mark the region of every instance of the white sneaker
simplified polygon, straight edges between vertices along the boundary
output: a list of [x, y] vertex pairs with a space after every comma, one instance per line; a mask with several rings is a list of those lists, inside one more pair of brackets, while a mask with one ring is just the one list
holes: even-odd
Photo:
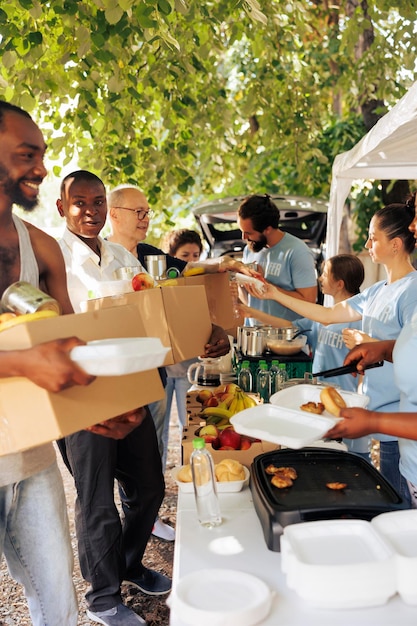
[[170, 542], [175, 540], [175, 529], [167, 524], [162, 522], [160, 518], [156, 518], [152, 533], [152, 535], [162, 540]]

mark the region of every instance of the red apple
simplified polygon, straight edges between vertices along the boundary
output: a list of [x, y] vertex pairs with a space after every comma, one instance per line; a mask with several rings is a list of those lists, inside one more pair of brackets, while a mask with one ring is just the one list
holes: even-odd
[[219, 402], [217, 398], [214, 396], [212, 396], [206, 400], [203, 404], [204, 407], [214, 407], [218, 406]]
[[202, 404], [205, 404], [213, 395], [212, 391], [207, 389], [201, 389], [196, 397], [197, 401]]
[[137, 273], [132, 279], [132, 287], [135, 291], [139, 291], [149, 289], [155, 287], [154, 279], [148, 274], [144, 272]]
[[240, 450], [246, 450], [250, 448], [252, 443], [249, 437], [245, 436], [241, 436], [241, 441]]
[[216, 437], [211, 443], [212, 448], [215, 450], [221, 449], [220, 448], [220, 442], [219, 437]]
[[226, 447], [230, 447], [235, 450], [239, 450], [241, 443], [241, 435], [236, 432], [233, 428], [226, 428], [220, 432], [219, 437], [220, 441], [220, 445], [222, 448], [226, 446]]
[[215, 425], [214, 425], [208, 424], [210, 425], [203, 426], [199, 431], [199, 435], [197, 436], [204, 438], [205, 442], [207, 443], [211, 443], [216, 439], [218, 438], [219, 432]]

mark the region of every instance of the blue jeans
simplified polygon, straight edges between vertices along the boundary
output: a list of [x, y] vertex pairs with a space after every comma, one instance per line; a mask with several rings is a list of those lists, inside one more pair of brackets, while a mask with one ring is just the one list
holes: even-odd
[[409, 490], [406, 479], [400, 474], [399, 467], [400, 454], [399, 452], [398, 441], [380, 441], [380, 469], [381, 473], [391, 484], [410, 507], [411, 505], [411, 499]]
[[0, 487], [0, 549], [4, 553], [11, 576], [24, 587], [33, 626], [77, 626], [77, 600], [72, 580], [73, 556], [70, 540], [66, 501], [61, 477], [57, 464], [53, 463], [50, 467], [18, 483]]
[[167, 453], [169, 438], [169, 430], [172, 404], [174, 392], [177, 406], [180, 432], [180, 436], [183, 428], [185, 426], [187, 418], [186, 403], [186, 397], [190, 384], [187, 377], [170, 377], [168, 376], [166, 384], [166, 409], [164, 419], [164, 426], [162, 435], [163, 447], [164, 451], [162, 456], [163, 468], [165, 471], [167, 457]]

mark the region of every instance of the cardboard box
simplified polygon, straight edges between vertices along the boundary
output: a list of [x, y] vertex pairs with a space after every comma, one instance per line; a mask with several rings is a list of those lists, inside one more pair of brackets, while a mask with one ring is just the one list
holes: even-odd
[[229, 272], [206, 274], [187, 277], [181, 279], [187, 286], [202, 285], [205, 287], [209, 310], [212, 323], [220, 326], [227, 331], [236, 327], [239, 320], [236, 316], [229, 281]]
[[144, 327], [145, 336], [160, 338], [164, 346], [172, 348], [167, 355], [164, 364], [169, 365], [202, 355], [204, 351], [204, 347], [210, 337], [212, 329], [205, 290], [203, 286], [189, 286], [182, 285], [176, 286], [164, 287], [90, 300], [85, 303], [86, 310], [90, 311], [133, 304]]
[[[214, 450], [210, 444], [206, 444], [206, 448], [211, 454], [215, 463], [219, 463], [222, 459], [235, 459], [244, 465], [249, 468], [254, 458], [260, 454], [280, 449], [280, 446], [276, 444], [264, 441], [254, 442], [248, 450]], [[182, 464], [188, 464], [193, 450], [192, 442], [199, 425], [195, 426], [191, 426], [184, 429], [182, 441]]]
[[[140, 373], [114, 377], [99, 377], [88, 387], [76, 386], [57, 393], [48, 392], [25, 378], [17, 377], [0, 379], [0, 455], [15, 452], [57, 439], [104, 420], [163, 398], [164, 391], [158, 371], [154, 369]], [[24, 349], [52, 339], [75, 336], [86, 341], [108, 338], [133, 337], [144, 336], [144, 331], [135, 307], [129, 306], [93, 312], [61, 316], [22, 324], [0, 332], [0, 350]]]

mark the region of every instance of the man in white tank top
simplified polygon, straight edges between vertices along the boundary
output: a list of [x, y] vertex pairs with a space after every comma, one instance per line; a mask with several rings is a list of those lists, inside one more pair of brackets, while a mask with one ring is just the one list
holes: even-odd
[[[24, 587], [33, 626], [76, 626], [78, 610], [72, 579], [73, 557], [69, 533], [65, 495], [52, 443], [19, 453], [0, 456], [0, 554], [4, 553], [11, 575]], [[0, 296], [9, 285], [22, 279], [43, 289], [60, 302], [64, 313], [73, 312], [66, 289], [65, 268], [59, 247], [55, 240], [42, 231], [14, 216], [12, 210], [14, 203], [29, 211], [36, 206], [39, 186], [46, 174], [43, 162], [45, 143], [39, 129], [26, 112], [0, 100]], [[11, 376], [24, 376], [45, 389], [55, 392], [75, 384], [87, 385], [94, 379], [75, 366], [68, 356], [68, 352], [76, 345], [83, 343], [76, 338], [48, 342], [27, 350], [0, 352], [0, 379]], [[32, 419], [43, 419], [35, 410]]]

